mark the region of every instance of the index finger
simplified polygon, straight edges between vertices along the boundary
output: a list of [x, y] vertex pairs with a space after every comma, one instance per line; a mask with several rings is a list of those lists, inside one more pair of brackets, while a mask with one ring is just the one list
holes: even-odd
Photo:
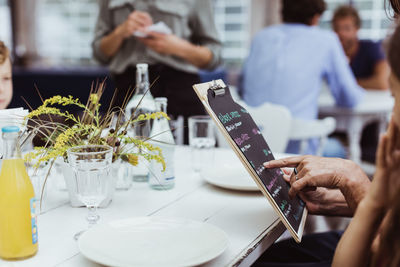
[[152, 20], [151, 16], [148, 13], [139, 11], [135, 11], [131, 13], [132, 18], [136, 18], [136, 19], [140, 20], [140, 22], [146, 26], [150, 26], [153, 23]]
[[300, 162], [304, 159], [305, 156], [293, 156], [295, 157], [290, 157], [277, 160], [272, 160], [264, 163], [264, 167], [269, 168], [275, 168], [290, 167], [294, 167], [298, 166]]

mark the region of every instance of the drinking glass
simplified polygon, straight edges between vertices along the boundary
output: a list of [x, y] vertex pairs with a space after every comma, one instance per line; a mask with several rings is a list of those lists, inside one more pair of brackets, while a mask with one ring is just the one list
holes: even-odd
[[119, 159], [112, 163], [111, 172], [111, 176], [115, 178], [116, 180], [116, 190], [128, 190], [131, 188], [132, 184], [132, 178], [130, 175], [129, 170], [130, 164], [120, 159]]
[[45, 182], [49, 168], [50, 167], [43, 164], [40, 164], [40, 166], [36, 168], [37, 167], [29, 166], [27, 167], [27, 171], [32, 184], [34, 190], [37, 208], [37, 214], [40, 214], [42, 211], [42, 205], [41, 201], [46, 199], [47, 193], [47, 187], [49, 184], [49, 180], [53, 180], [52, 179], [48, 179], [46, 185]]
[[214, 123], [210, 117], [205, 115], [200, 115], [198, 116], [193, 116], [189, 117], [188, 121], [189, 127], [189, 144], [191, 148], [192, 162], [192, 167], [195, 172], [200, 172], [203, 167], [207, 165], [207, 159], [211, 159], [213, 154], [213, 150], [216, 142]]
[[[99, 145], [88, 145], [86, 146], [80, 146], [71, 148], [67, 151], [69, 164], [72, 167], [77, 188], [77, 196], [80, 201], [85, 204], [88, 209], [87, 219], [89, 223], [89, 228], [93, 226], [97, 223], [99, 216], [97, 213], [97, 209], [100, 203], [105, 199], [108, 194], [108, 190], [110, 190], [109, 181], [113, 177], [110, 177], [110, 172], [113, 152], [111, 147]], [[84, 230], [75, 234], [74, 238], [77, 240]]]

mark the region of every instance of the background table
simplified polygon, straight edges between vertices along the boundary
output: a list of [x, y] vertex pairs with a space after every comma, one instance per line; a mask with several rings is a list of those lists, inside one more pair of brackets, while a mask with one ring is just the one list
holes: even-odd
[[319, 99], [319, 113], [320, 117], [326, 117], [330, 116], [335, 118], [337, 122], [336, 131], [345, 132], [347, 135], [349, 143], [349, 158], [359, 164], [361, 164], [361, 152], [360, 141], [363, 128], [368, 124], [375, 121], [379, 123], [379, 130], [381, 134], [386, 130], [387, 124], [394, 104], [394, 100], [389, 91], [367, 90], [361, 103], [352, 109], [339, 107], [335, 105], [335, 102], [332, 96], [329, 92], [324, 90]]
[[[176, 185], [174, 189], [166, 191], [151, 190], [146, 183], [134, 183], [131, 189], [126, 191], [117, 191], [110, 205], [104, 209], [99, 209], [100, 223], [137, 216], [167, 216], [182, 217], [210, 223], [222, 229], [227, 233], [229, 240], [229, 246], [223, 254], [202, 266], [250, 266], [285, 230], [267, 199], [259, 192], [243, 192], [220, 189], [204, 182], [200, 175], [192, 171], [190, 161], [190, 147], [177, 146], [175, 156], [175, 163]], [[38, 218], [39, 250], [36, 256], [23, 261], [11, 262], [12, 266], [56, 266], [61, 267], [72, 266], [76, 267], [85, 266], [100, 266], [83, 257], [78, 250], [77, 242], [72, 238], [75, 233], [87, 227], [87, 222], [85, 218], [87, 214], [86, 208], [72, 208], [68, 203], [67, 191], [60, 191], [49, 187], [43, 203], [44, 211]], [[0, 267], [9, 262], [0, 260]], [[233, 153], [229, 148], [225, 153]], [[133, 258], [135, 251], [131, 251]]]

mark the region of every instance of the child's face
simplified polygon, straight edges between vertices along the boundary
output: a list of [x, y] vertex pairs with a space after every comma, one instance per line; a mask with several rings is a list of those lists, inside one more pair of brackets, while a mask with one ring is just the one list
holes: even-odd
[[400, 128], [400, 82], [399, 78], [395, 76], [396, 75], [392, 72], [390, 75], [389, 80], [391, 90], [393, 97], [394, 95], [395, 103], [393, 109], [393, 116], [394, 122], [396, 125], [396, 126]]
[[11, 102], [13, 89], [12, 82], [12, 76], [11, 63], [9, 59], [8, 59], [2, 64], [0, 64], [0, 109], [6, 109], [10, 102]]

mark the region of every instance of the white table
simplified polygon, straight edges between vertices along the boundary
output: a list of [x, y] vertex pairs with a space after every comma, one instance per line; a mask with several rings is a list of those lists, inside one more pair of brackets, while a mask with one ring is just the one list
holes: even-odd
[[[131, 189], [127, 191], [117, 191], [110, 206], [104, 209], [99, 209], [100, 219], [99, 223], [137, 216], [174, 216], [187, 218], [210, 223], [222, 229], [227, 233], [229, 240], [229, 246], [223, 254], [202, 266], [249, 266], [285, 231], [285, 227], [280, 221], [265, 197], [260, 192], [246, 192], [232, 191], [218, 188], [204, 182], [200, 175], [191, 171], [190, 156], [190, 151], [189, 147], [177, 146], [175, 156], [176, 170], [176, 185], [174, 189], [166, 191], [159, 191], [151, 190], [146, 183], [134, 183]], [[81, 255], [78, 249], [77, 242], [73, 240], [73, 235], [88, 226], [85, 217], [87, 213], [86, 208], [72, 208], [68, 203], [67, 192], [49, 190], [43, 203], [45, 212], [38, 216], [39, 250], [36, 256], [23, 261], [12, 262], [11, 266], [56, 266], [61, 267], [100, 266], [88, 260]], [[0, 260], [0, 266], [8, 262]], [[234, 153], [230, 150], [225, 150], [229, 153]]]
[[355, 162], [361, 165], [361, 151], [360, 142], [363, 128], [369, 123], [375, 121], [379, 122], [379, 130], [382, 134], [385, 130], [394, 104], [394, 100], [389, 91], [367, 90], [365, 96], [361, 103], [352, 109], [339, 107], [335, 105], [335, 101], [329, 92], [323, 91], [319, 99], [319, 113], [320, 117], [326, 117], [330, 116], [335, 118], [337, 122], [336, 130], [342, 132], [346, 132], [349, 142], [349, 158]]

